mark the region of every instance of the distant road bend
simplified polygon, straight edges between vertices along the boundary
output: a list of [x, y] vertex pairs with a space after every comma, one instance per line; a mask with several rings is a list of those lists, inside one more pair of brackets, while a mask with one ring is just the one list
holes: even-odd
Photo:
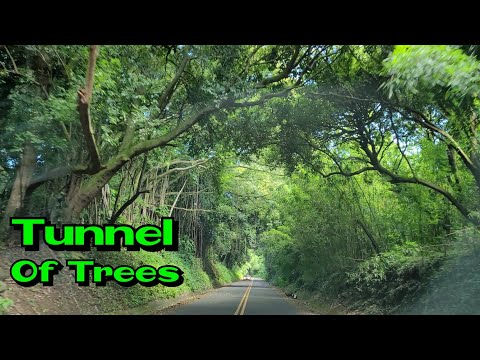
[[308, 314], [308, 312], [301, 309], [298, 303], [294, 300], [287, 297], [279, 291], [271, 286], [266, 281], [256, 278], [250, 280], [239, 281], [232, 284], [212, 291], [189, 303], [177, 305], [162, 312], [163, 315], [297, 315]]

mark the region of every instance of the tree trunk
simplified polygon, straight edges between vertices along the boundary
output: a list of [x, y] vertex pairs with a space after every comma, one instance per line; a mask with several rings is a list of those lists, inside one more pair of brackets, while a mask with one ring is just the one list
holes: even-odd
[[381, 253], [378, 245], [374, 238], [366, 226], [362, 221], [357, 219], [357, 222], [362, 228], [369, 239], [371, 243], [373, 249], [376, 254], [376, 255], [380, 255], [380, 253]]
[[104, 185], [108, 182], [113, 175], [113, 173], [104, 170], [97, 174], [93, 176], [84, 184], [80, 188], [76, 193], [72, 193], [71, 196], [67, 200], [67, 204], [65, 209], [63, 213], [63, 222], [75, 222], [79, 220], [80, 214], [82, 210], [88, 206], [88, 205], [95, 197], [101, 190]]
[[35, 152], [31, 143], [27, 142], [24, 146], [22, 159], [17, 171], [15, 180], [13, 184], [8, 203], [6, 207], [2, 225], [2, 230], [7, 230], [9, 226], [9, 218], [16, 215], [23, 207], [27, 188], [32, 177], [35, 166]]
[[67, 200], [66, 199], [67, 204], [63, 212], [63, 221], [66, 222], [79, 221], [81, 211], [86, 208], [89, 204], [101, 190], [117, 172], [122, 166], [130, 160], [127, 156], [117, 156], [108, 163], [105, 168], [93, 175], [79, 187], [77, 191], [71, 193]]

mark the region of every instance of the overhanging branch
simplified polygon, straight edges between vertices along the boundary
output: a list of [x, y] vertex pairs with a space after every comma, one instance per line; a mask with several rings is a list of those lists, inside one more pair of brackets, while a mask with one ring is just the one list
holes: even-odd
[[367, 171], [373, 171], [377, 170], [373, 167], [365, 167], [356, 171], [351, 172], [347, 172], [341, 171], [333, 172], [326, 174], [322, 174], [321, 173], [322, 177], [327, 178], [331, 176], [338, 175], [340, 175], [346, 177], [350, 177], [358, 175]]
[[296, 45], [293, 54], [285, 68], [278, 74], [262, 80], [255, 86], [258, 88], [263, 88], [272, 83], [277, 82], [286, 78], [295, 67], [298, 63], [297, 61], [299, 54], [301, 46], [300, 45]]
[[224, 100], [204, 107], [195, 114], [183, 121], [174, 128], [164, 135], [153, 139], [145, 140], [131, 147], [126, 156], [132, 158], [141, 154], [159, 147], [165, 146], [170, 142], [187, 131], [204, 117], [224, 109], [243, 108], [261, 105], [273, 98], [285, 97], [294, 87], [290, 87], [276, 93], [270, 93], [262, 95], [258, 100], [240, 102], [236, 102], [242, 98]]

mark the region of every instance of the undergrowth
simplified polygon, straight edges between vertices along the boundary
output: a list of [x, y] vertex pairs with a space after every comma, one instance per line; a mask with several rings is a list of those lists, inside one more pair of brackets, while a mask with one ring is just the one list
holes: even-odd
[[443, 252], [424, 249], [415, 242], [407, 242], [401, 245], [395, 245], [391, 250], [372, 257], [345, 271], [332, 273], [322, 278], [308, 279], [308, 281], [300, 275], [294, 283], [286, 283], [278, 279], [273, 279], [275, 284], [281, 287], [288, 293], [296, 292], [300, 299], [308, 301], [313, 307], [322, 312], [333, 313], [326, 308], [340, 307], [347, 312], [355, 312], [377, 314], [391, 313], [396, 311], [401, 304], [413, 301], [421, 292], [423, 288], [444, 262], [446, 258]]
[[174, 265], [179, 267], [183, 271], [184, 283], [176, 287], [170, 287], [159, 285], [148, 287], [138, 285], [130, 287], [122, 287], [115, 283], [107, 283], [107, 286], [99, 288], [100, 297], [110, 300], [104, 303], [104, 307], [102, 310], [106, 312], [135, 307], [157, 300], [170, 299], [185, 294], [204, 291], [215, 286], [227, 284], [237, 279], [233, 272], [217, 261], [213, 261], [212, 266], [216, 271], [209, 276], [205, 270], [201, 259], [197, 258], [192, 254], [187, 254], [179, 252], [150, 252], [141, 250], [134, 252], [127, 251], [113, 252], [100, 252], [96, 254], [96, 261], [103, 265], [110, 265], [114, 267], [122, 265], [127, 265], [136, 268], [143, 265], [150, 265], [157, 268], [164, 265]]

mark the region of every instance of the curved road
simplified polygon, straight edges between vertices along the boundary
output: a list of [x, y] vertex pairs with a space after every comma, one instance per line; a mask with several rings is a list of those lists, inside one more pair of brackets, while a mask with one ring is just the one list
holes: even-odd
[[203, 295], [191, 302], [184, 304], [179, 304], [160, 313], [163, 315], [299, 315], [308, 314], [309, 312], [300, 308], [298, 301], [289, 298], [262, 279], [255, 278], [252, 280], [239, 281], [229, 285], [212, 291]]

